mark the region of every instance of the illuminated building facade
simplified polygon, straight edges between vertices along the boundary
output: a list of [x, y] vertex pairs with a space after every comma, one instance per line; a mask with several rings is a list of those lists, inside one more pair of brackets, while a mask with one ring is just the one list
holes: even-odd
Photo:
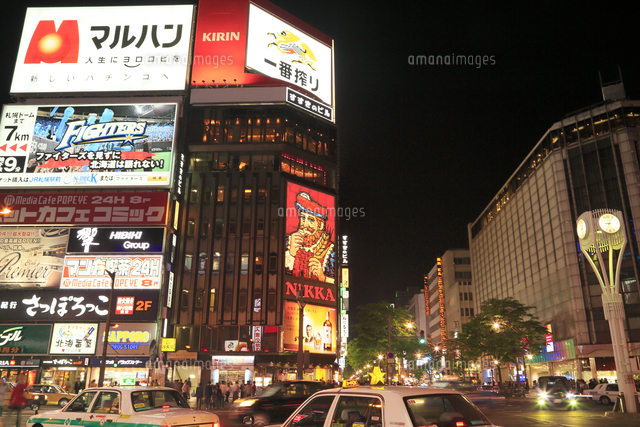
[[575, 226], [577, 217], [585, 211], [601, 208], [617, 209], [623, 212], [629, 243], [621, 266], [621, 289], [626, 317], [625, 326], [630, 350], [636, 370], [640, 347], [639, 243], [634, 225], [640, 218], [638, 135], [640, 123], [640, 102], [627, 100], [607, 100], [602, 103], [570, 114], [550, 127], [482, 214], [468, 227], [473, 273], [476, 292], [474, 296], [478, 304], [490, 298], [512, 298], [534, 308], [532, 312], [548, 327], [547, 344], [542, 355], [533, 359], [531, 381], [539, 375], [561, 374], [588, 380], [592, 377], [616, 378], [608, 323], [604, 317], [598, 281], [580, 253]]

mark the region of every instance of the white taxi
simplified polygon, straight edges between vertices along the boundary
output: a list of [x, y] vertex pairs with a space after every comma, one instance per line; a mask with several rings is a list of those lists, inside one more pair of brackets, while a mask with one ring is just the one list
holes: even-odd
[[171, 388], [159, 387], [104, 387], [102, 388], [89, 388], [80, 393], [63, 408], [56, 411], [46, 412], [30, 417], [27, 422], [27, 427], [79, 426], [86, 427], [136, 427], [142, 425], [153, 427], [178, 427], [182, 426], [199, 427], [220, 427], [219, 417], [212, 413], [191, 409], [188, 403], [179, 392]]
[[[463, 394], [454, 390], [442, 389], [427, 389], [410, 387], [364, 386], [354, 386], [323, 390], [313, 395], [298, 408], [285, 422], [282, 427], [423, 427], [449, 427], [494, 426]], [[252, 420], [248, 416], [244, 423], [250, 425]]]

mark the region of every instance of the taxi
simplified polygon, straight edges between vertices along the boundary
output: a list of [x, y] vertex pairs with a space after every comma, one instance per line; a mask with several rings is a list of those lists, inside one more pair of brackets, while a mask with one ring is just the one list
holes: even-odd
[[[345, 381], [342, 388], [327, 389], [316, 393], [301, 405], [284, 423], [282, 427], [439, 427], [494, 426], [461, 392], [448, 389], [430, 389], [396, 386], [358, 386], [356, 382]], [[251, 420], [249, 416], [243, 421], [247, 425], [252, 425]]]
[[52, 405], [57, 405], [62, 408], [76, 395], [67, 392], [57, 385], [51, 384], [33, 384], [26, 387], [26, 392], [36, 395], [43, 395], [44, 403]]
[[88, 427], [98, 427], [106, 425], [110, 427], [135, 427], [142, 425], [153, 427], [178, 427], [182, 426], [199, 427], [220, 427], [219, 417], [211, 413], [192, 409], [180, 393], [174, 389], [163, 387], [104, 387], [86, 389], [76, 396], [63, 409], [34, 415], [27, 420], [27, 427], [79, 426]]

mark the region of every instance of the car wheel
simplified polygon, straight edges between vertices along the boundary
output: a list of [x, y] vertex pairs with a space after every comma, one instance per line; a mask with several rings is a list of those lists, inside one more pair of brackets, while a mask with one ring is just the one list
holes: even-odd
[[40, 405], [37, 403], [32, 403], [30, 406], [31, 409], [35, 411], [39, 410]]
[[58, 405], [59, 407], [64, 408], [67, 404], [69, 401], [68, 399], [64, 399], [64, 398], [59, 400]]
[[253, 427], [264, 427], [268, 425], [269, 423], [269, 418], [266, 414], [262, 413], [257, 413], [253, 415], [254, 420], [252, 426]]
[[605, 405], [607, 405], [611, 403], [611, 401], [607, 396], [603, 396], [600, 398], [600, 402]]

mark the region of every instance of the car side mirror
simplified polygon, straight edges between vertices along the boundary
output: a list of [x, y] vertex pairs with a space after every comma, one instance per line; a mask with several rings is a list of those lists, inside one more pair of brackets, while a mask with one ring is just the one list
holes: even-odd
[[79, 401], [76, 401], [75, 403], [74, 401], [70, 408], [72, 412], [73, 411], [84, 411], [85, 408], [83, 402]]

